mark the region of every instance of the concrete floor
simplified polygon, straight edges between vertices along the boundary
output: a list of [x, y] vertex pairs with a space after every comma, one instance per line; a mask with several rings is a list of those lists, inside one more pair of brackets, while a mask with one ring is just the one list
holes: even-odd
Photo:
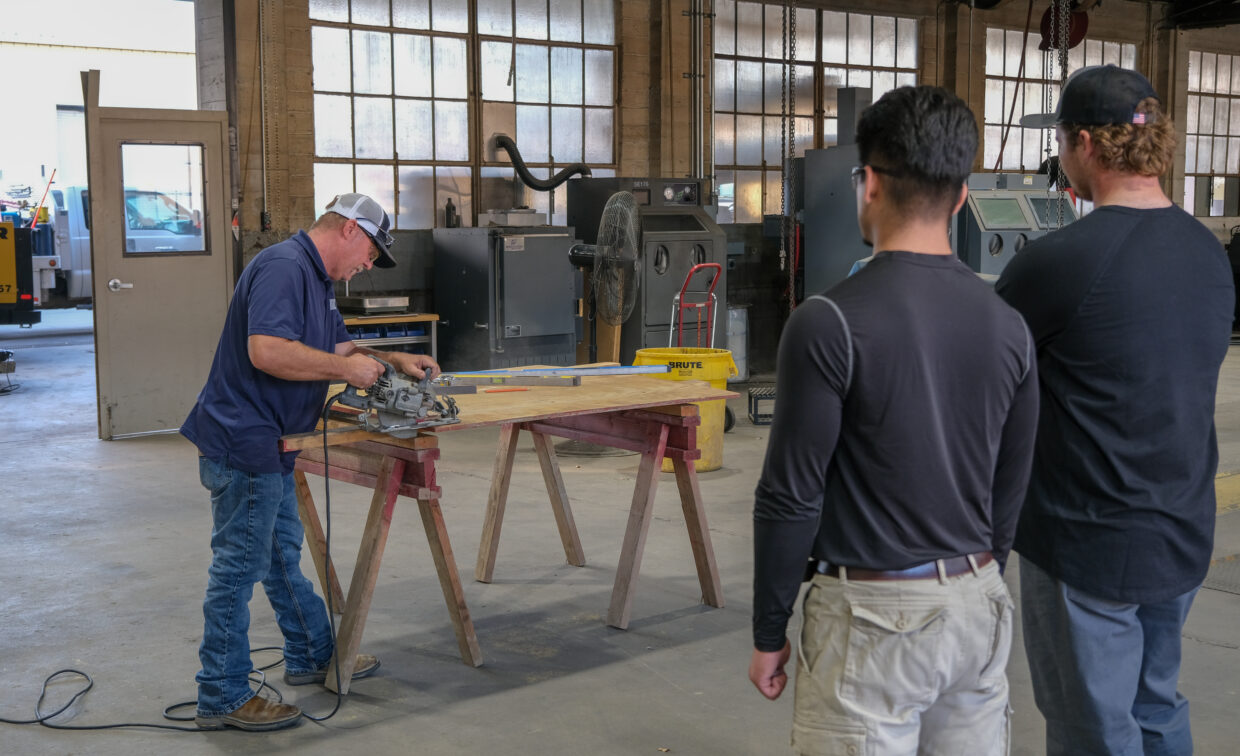
[[[380, 754], [786, 754], [792, 700], [768, 703], [749, 685], [752, 496], [768, 432], [747, 422], [743, 400], [733, 400], [739, 423], [726, 439], [723, 469], [700, 476], [728, 607], [702, 607], [674, 482], [663, 475], [628, 631], [610, 629], [604, 622], [637, 462], [636, 456], [563, 461], [563, 472], [589, 563], [584, 569], [566, 566], [532, 446], [527, 437], [518, 453], [494, 584], [466, 582], [465, 591], [486, 663], [477, 669], [462, 665], [414, 504], [398, 505], [363, 643], [384, 662], [378, 677], [356, 683], [337, 717], [277, 733], [64, 732], [0, 724], [0, 754], [335, 753], [345, 749]], [[0, 347], [16, 352], [18, 392], [0, 398], [0, 581], [0, 718], [30, 718], [44, 677], [64, 667], [87, 671], [96, 687], [60, 721], [74, 725], [160, 721], [163, 707], [193, 697], [208, 550], [209, 502], [197, 480], [194, 448], [175, 435], [103, 443], [96, 438], [92, 340], [73, 324], [89, 323], [89, 313], [50, 320], [25, 332], [0, 326]], [[1191, 700], [1198, 755], [1240, 752], [1240, 595], [1202, 589], [1185, 630], [1181, 690]], [[440, 472], [445, 516], [463, 578], [471, 578], [497, 438], [494, 430], [443, 434]], [[333, 483], [333, 548], [342, 580], [347, 586], [369, 497], [358, 487]], [[1043, 751], [1042, 721], [1034, 703], [1019, 637], [1009, 667], [1015, 716], [1013, 754], [1039, 754]], [[1235, 348], [1224, 368], [1218, 408], [1222, 472], [1240, 471], [1240, 353]], [[1218, 519], [1216, 558], [1240, 553], [1240, 516], [1229, 499]], [[260, 589], [253, 600], [252, 645], [279, 644], [278, 630]], [[327, 713], [335, 698], [322, 689], [290, 688], [284, 695], [312, 713]], [[58, 708], [75, 685], [54, 684], [46, 709]], [[311, 478], [321, 505], [323, 481]], [[255, 663], [276, 660], [264, 652]]]

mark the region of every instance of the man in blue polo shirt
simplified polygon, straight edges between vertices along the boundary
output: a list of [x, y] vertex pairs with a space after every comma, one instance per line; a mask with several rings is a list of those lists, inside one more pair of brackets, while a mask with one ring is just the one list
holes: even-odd
[[[439, 369], [428, 355], [375, 352], [352, 343], [336, 306], [332, 281], [347, 280], [370, 267], [392, 268], [390, 218], [378, 203], [361, 193], [338, 195], [310, 229], [261, 251], [240, 275], [207, 382], [180, 431], [199, 448], [200, 482], [212, 493], [212, 561], [204, 604], [205, 629], [201, 647], [196, 724], [205, 729], [275, 730], [300, 723], [300, 709], [257, 696], [250, 688], [249, 603], [255, 583], [261, 580], [284, 637], [285, 682], [292, 685], [323, 682], [334, 650], [326, 608], [299, 567], [304, 533], [298, 514], [292, 471], [296, 453], [280, 453], [277, 441], [283, 435], [314, 430], [331, 381], [343, 381], [360, 388], [370, 387], [384, 370], [371, 354], [418, 378]], [[373, 655], [359, 655], [353, 679], [373, 674], [380, 664]]]

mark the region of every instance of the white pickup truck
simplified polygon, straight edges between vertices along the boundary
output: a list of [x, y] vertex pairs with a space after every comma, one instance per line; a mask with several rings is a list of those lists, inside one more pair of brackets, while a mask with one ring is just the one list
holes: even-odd
[[[198, 250], [203, 248], [201, 217], [197, 211], [191, 212], [163, 192], [126, 188], [124, 210], [126, 225], [124, 242], [127, 254], [150, 254]], [[89, 189], [85, 185], [51, 189], [49, 196], [55, 231], [55, 251], [60, 258], [55, 287], [57, 293], [71, 300], [89, 299], [92, 295], [90, 234], [91, 228]], [[51, 290], [45, 290], [42, 297], [45, 302]]]

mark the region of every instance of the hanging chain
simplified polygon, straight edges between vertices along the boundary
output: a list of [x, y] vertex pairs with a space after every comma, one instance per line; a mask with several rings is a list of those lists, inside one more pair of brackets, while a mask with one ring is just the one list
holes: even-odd
[[[1058, 41], [1058, 54], [1060, 85], [1060, 97], [1062, 97], [1067, 78], [1067, 70], [1069, 39], [1070, 9], [1068, 0], [1061, 0], [1058, 8], [1059, 12]], [[1066, 178], [1061, 161], [1057, 161], [1056, 182], [1058, 193], [1056, 204], [1056, 229], [1063, 228], [1064, 224], [1064, 206], [1066, 199], [1066, 193], [1064, 189]]]
[[[779, 260], [780, 270], [785, 271], [787, 262], [787, 183], [781, 180], [780, 189], [780, 239]], [[785, 74], [781, 79], [781, 101], [780, 112], [781, 116], [780, 147], [781, 175], [786, 158], [787, 150], [787, 130], [786, 125], [788, 110], [788, 78]], [[788, 59], [788, 18], [789, 12], [788, 0], [784, 0], [781, 17], [781, 50], [784, 61]]]
[[[787, 56], [785, 60], [788, 73], [788, 110], [786, 122], [787, 136], [787, 150], [782, 168], [782, 183], [786, 188], [791, 182], [792, 165], [796, 152], [796, 130], [795, 126], [796, 108], [796, 9], [795, 0], [790, 0], [786, 11], [788, 19]], [[795, 223], [789, 208], [785, 208], [785, 214], [782, 222], [786, 229], [785, 235], [792, 235], [791, 262], [788, 267], [789, 277], [788, 292], [790, 313], [795, 307], [795, 286], [797, 262], [796, 255]]]

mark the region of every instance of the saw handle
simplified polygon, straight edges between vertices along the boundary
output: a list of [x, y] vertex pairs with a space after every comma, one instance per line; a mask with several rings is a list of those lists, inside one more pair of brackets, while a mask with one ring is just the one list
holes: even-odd
[[[347, 384], [337, 401], [341, 404], [356, 409], [365, 411], [371, 408], [370, 398], [363, 397], [358, 393], [361, 389], [351, 384]], [[373, 355], [364, 355], [378, 362], [384, 367], [384, 372], [375, 382], [390, 381], [395, 372], [394, 367], [389, 363]]]

